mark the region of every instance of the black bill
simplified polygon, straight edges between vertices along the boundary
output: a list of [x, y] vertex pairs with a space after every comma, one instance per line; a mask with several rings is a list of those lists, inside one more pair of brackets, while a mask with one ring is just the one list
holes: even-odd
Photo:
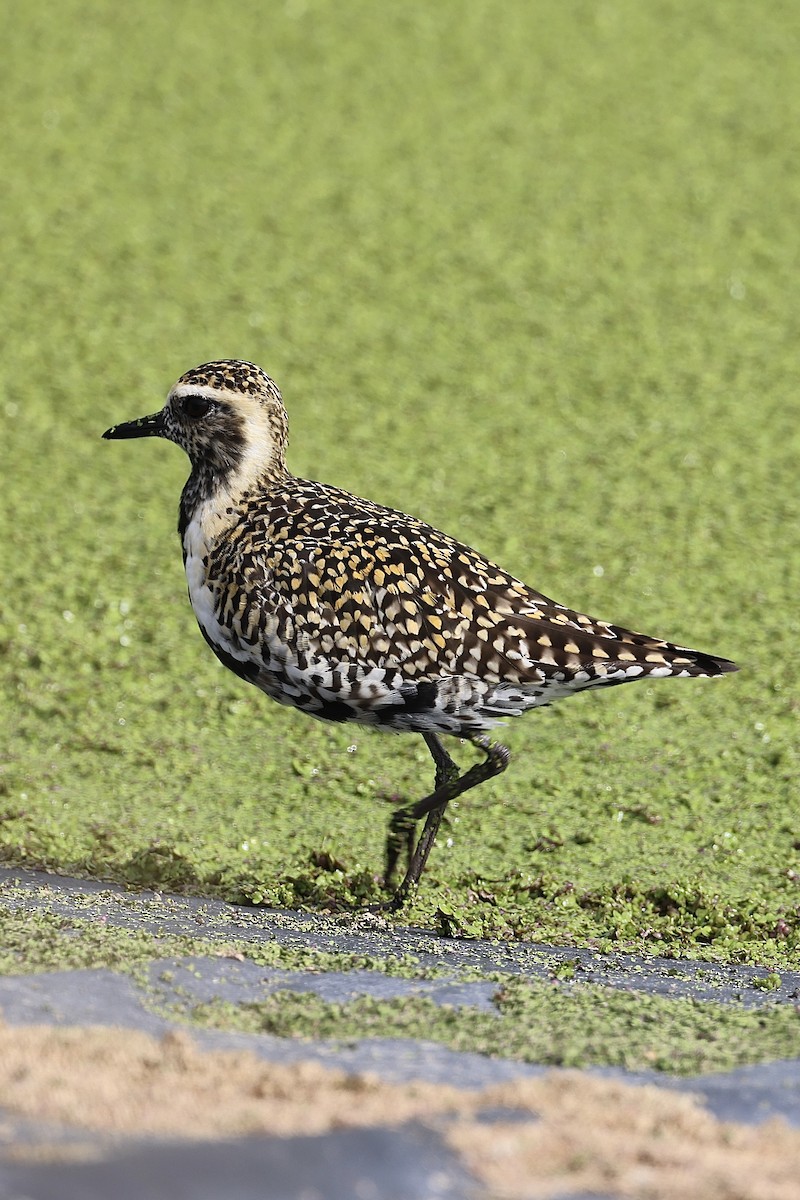
[[154, 414], [116, 425], [105, 431], [102, 435], [104, 439], [123, 439], [154, 436], [162, 436], [164, 431], [163, 412]]

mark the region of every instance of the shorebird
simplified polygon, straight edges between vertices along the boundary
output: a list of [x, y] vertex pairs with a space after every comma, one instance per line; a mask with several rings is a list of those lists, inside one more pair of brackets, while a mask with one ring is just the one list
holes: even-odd
[[[178, 444], [190, 458], [191, 472], [181, 494], [179, 524], [190, 601], [204, 638], [223, 665], [276, 700], [328, 722], [356, 722], [388, 731], [421, 733], [435, 764], [434, 790], [418, 801], [395, 810], [389, 825], [384, 883], [391, 892], [402, 852], [406, 856], [405, 875], [387, 905], [398, 909], [419, 881], [448, 802], [506, 769], [510, 752], [485, 734], [504, 720], [586, 690], [659, 677], [717, 676], [738, 669], [733, 662], [593, 618], [548, 599], [464, 544], [409, 515], [354, 496], [339, 488], [294, 477], [286, 467], [288, 419], [279, 387], [259, 366], [240, 360], [220, 360], [188, 370], [174, 385], [161, 412], [111, 427], [103, 436], [109, 439], [160, 436]], [[483, 753], [483, 760], [462, 773], [440, 740], [440, 734], [467, 739]], [[427, 819], [415, 848], [415, 829], [422, 817]]]

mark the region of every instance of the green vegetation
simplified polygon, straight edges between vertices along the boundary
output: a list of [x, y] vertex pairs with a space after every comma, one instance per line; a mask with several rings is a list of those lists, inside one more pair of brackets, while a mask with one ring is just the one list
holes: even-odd
[[364, 996], [345, 1004], [330, 1003], [308, 993], [276, 992], [258, 1004], [233, 1005], [219, 1001], [195, 1007], [191, 1015], [201, 1025], [288, 1037], [351, 1039], [375, 1037], [401, 1037], [437, 1041], [454, 1049], [548, 1065], [574, 1067], [602, 1065], [683, 1074], [728, 1070], [747, 1064], [800, 1055], [800, 1020], [789, 1007], [747, 1011], [689, 1000], [668, 1000], [583, 985], [565, 993], [547, 984], [508, 980], [496, 994], [497, 1014], [437, 1004], [427, 997], [384, 1000]]
[[546, 593], [588, 611], [740, 660], [743, 673], [717, 682], [654, 682], [585, 697], [521, 720], [503, 732], [515, 756], [510, 772], [453, 807], [415, 901], [399, 919], [445, 933], [593, 945], [761, 963], [767, 973], [797, 962], [800, 945], [800, 608], [800, 404], [797, 391], [798, 11], [623, 1], [494, 7], [459, 0], [386, 6], [316, 0], [236, 5], [66, 0], [57, 10], [39, 0], [0, 18], [14, 53], [0, 77], [6, 122], [3, 141], [4, 350], [0, 364], [2, 515], [6, 548], [0, 605], [0, 856], [15, 863], [250, 902], [332, 909], [376, 899], [389, 806], [427, 791], [433, 771], [422, 741], [318, 724], [271, 703], [218, 666], [193, 625], [174, 527], [186, 461], [168, 444], [102, 444], [107, 425], [157, 409], [177, 374], [215, 356], [255, 359], [282, 385], [291, 419], [291, 468], [414, 512], [473, 544]]
[[432, 969], [425, 970], [410, 956], [380, 956], [325, 952], [302, 946], [288, 946], [273, 942], [255, 944], [234, 938], [202, 937], [156, 933], [44, 912], [10, 912], [0, 908], [0, 975], [23, 975], [46, 971], [97, 968], [136, 972], [137, 966], [161, 958], [181, 957], [189, 955], [246, 958], [264, 967], [308, 972], [366, 970], [408, 978], [430, 978], [442, 973]]
[[121, 929], [46, 913], [19, 913], [0, 911], [0, 974], [7, 975], [31, 974], [39, 972], [103, 967], [114, 970], [128, 970], [138, 963], [145, 963], [155, 958], [198, 953], [209, 948], [197, 940], [185, 937], [156, 938], [152, 934], [136, 930]]

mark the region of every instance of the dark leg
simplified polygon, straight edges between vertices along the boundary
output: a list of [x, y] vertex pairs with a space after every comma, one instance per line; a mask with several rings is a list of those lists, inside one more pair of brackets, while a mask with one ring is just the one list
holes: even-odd
[[437, 788], [449, 780], [459, 775], [459, 767], [449, 754], [436, 734], [426, 733], [422, 735], [429, 749], [434, 761], [436, 769], [435, 784]]
[[[416, 876], [421, 874], [437, 834], [447, 802], [439, 807], [431, 810], [428, 814], [424, 828], [415, 852], [414, 847], [415, 822], [410, 821], [405, 830], [407, 869], [410, 869], [415, 860], [421, 862]], [[422, 735], [435, 762], [435, 791], [459, 777], [459, 768], [443, 746], [437, 735], [431, 733]], [[396, 830], [392, 821], [387, 841], [387, 866], [386, 877], [387, 887], [391, 885], [400, 851], [402, 847], [401, 829]]]
[[[387, 850], [386, 885], [391, 887], [400, 851], [404, 844], [409, 848], [409, 863], [405, 877], [388, 905], [395, 910], [403, 905], [411, 888], [418, 883], [447, 804], [470, 789], [502, 772], [507, 767], [510, 757], [508, 749], [500, 744], [491, 744], [483, 737], [473, 737], [472, 742], [486, 754], [484, 762], [476, 764], [459, 778], [457, 766], [445, 750], [436, 736], [425, 734], [425, 739], [436, 764], [436, 776], [435, 791], [416, 803], [396, 811], [390, 822]], [[412, 855], [413, 835], [416, 822], [423, 816], [428, 817], [416, 848]]]
[[[387, 838], [385, 882], [388, 889], [392, 887], [398, 861], [404, 846], [406, 851], [407, 868], [411, 864], [414, 848], [414, 835], [416, 822], [412, 819], [407, 822], [398, 822], [397, 818], [408, 810], [404, 809], [394, 813]], [[437, 790], [451, 780], [457, 779], [459, 775], [459, 767], [447, 752], [436, 734], [422, 734], [433, 758], [436, 768], [434, 789]], [[434, 840], [447, 802], [439, 808], [429, 812], [420, 842], [427, 837], [428, 846], [425, 858]]]

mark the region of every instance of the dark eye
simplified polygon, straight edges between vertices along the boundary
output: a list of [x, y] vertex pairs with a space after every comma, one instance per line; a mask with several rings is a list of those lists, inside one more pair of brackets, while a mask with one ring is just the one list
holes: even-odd
[[182, 410], [189, 418], [198, 419], [207, 415], [213, 407], [213, 402], [199, 395], [188, 395], [182, 402]]

